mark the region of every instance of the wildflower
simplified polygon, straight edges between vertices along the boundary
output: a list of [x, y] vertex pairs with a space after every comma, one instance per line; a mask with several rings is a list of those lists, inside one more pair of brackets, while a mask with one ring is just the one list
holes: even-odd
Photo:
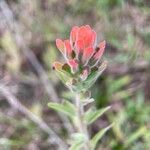
[[[86, 25], [81, 27], [75, 26], [73, 27], [70, 34], [70, 39], [64, 40], [64, 41], [60, 39], [56, 39], [56, 45], [57, 47], [64, 57], [66, 61], [66, 63], [62, 64], [58, 62], [55, 62], [53, 66], [61, 80], [73, 90], [77, 90], [81, 91], [90, 87], [96, 80], [100, 74], [105, 68], [106, 66], [106, 62], [101, 65], [99, 65], [100, 60], [104, 52], [106, 43], [105, 41], [100, 42], [98, 45], [96, 40], [97, 36], [95, 31], [91, 29], [90, 25]], [[76, 85], [68, 84], [68, 82], [72, 84], [72, 80], [76, 80]]]
[[56, 39], [56, 45], [59, 50], [65, 58], [65, 63], [54, 62], [53, 67], [61, 81], [70, 89], [71, 93], [70, 93], [73, 100], [66, 100], [62, 103], [49, 103], [48, 105], [50, 108], [65, 114], [69, 117], [72, 122], [76, 132], [71, 135], [72, 138], [69, 140], [69, 144], [71, 145], [69, 149], [78, 149], [94, 150], [97, 144], [100, 139], [105, 133], [108, 130], [113, 126], [111, 125], [101, 130], [91, 138], [88, 133], [88, 125], [91, 124], [99, 117], [111, 107], [104, 108], [97, 110], [92, 108], [92, 104], [85, 108], [85, 106], [93, 102], [95, 100], [91, 96], [91, 92], [88, 90], [94, 83], [107, 66], [106, 61], [100, 61], [105, 49], [106, 43], [105, 41], [100, 42], [97, 46], [96, 38], [97, 38], [96, 32], [88, 25], [80, 27], [76, 26], [71, 29], [70, 38], [66, 40]]

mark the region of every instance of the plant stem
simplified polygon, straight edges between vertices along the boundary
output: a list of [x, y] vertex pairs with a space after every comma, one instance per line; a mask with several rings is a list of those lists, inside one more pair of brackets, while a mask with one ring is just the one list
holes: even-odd
[[84, 150], [91, 150], [90, 147], [89, 139], [89, 135], [88, 131], [87, 126], [84, 121], [83, 118], [84, 111], [84, 107], [81, 102], [80, 98], [80, 94], [78, 93], [76, 93], [75, 103], [77, 111], [77, 121], [76, 126], [79, 133], [83, 133], [85, 135], [86, 139], [86, 141], [84, 145]]

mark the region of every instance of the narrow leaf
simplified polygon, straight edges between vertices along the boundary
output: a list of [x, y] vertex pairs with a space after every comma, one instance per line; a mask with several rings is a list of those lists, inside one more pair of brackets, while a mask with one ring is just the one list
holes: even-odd
[[130, 83], [131, 79], [131, 77], [127, 75], [125, 76], [124, 76], [116, 80], [109, 79], [108, 83], [109, 85], [109, 91], [111, 94], [116, 92], [119, 91], [120, 91], [120, 89]]
[[72, 78], [69, 73], [63, 70], [56, 70], [56, 74], [61, 81], [66, 85], [66, 83], [72, 79]]
[[92, 146], [94, 150], [98, 142], [103, 136], [113, 125], [112, 123], [111, 125], [110, 125], [107, 127], [101, 130], [92, 138], [90, 142], [91, 142], [91, 146]]
[[92, 98], [82, 101], [83, 105], [84, 106], [93, 102], [95, 101], [93, 100], [95, 99]]
[[82, 133], [76, 133], [72, 134], [72, 137], [71, 137], [73, 141], [84, 142], [86, 138], [84, 134]]
[[69, 149], [70, 150], [80, 150], [81, 146], [82, 148], [83, 143], [81, 142], [77, 143], [79, 142], [77, 142], [73, 144], [72, 145]]
[[99, 117], [103, 115], [106, 111], [110, 109], [110, 106], [108, 106], [108, 107], [93, 111], [94, 110], [90, 109], [85, 113], [84, 118], [87, 124], [90, 124], [97, 120]]
[[125, 142], [126, 146], [125, 147], [131, 146], [129, 145], [133, 143], [136, 141], [136, 140], [147, 133], [146, 127], [145, 126], [140, 128], [139, 129], [129, 136], [128, 137], [128, 138]]
[[83, 146], [83, 142], [84, 143], [86, 138], [84, 134], [80, 133], [76, 133], [72, 135], [72, 144], [69, 150], [81, 150], [79, 149]]
[[74, 104], [73, 104], [70, 102], [66, 100], [65, 100], [63, 104], [65, 106], [69, 108], [71, 112], [72, 111], [74, 114], [75, 112], [75, 108]]
[[71, 102], [66, 101], [62, 104], [54, 103], [52, 102], [48, 103], [48, 106], [53, 109], [57, 111], [65, 114], [72, 118], [75, 116], [75, 106], [74, 108], [73, 104], [69, 103]]

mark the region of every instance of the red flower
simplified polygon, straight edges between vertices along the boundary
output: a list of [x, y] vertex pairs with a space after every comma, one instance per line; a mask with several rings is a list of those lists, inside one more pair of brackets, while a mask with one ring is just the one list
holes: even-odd
[[[67, 62], [68, 66], [70, 66], [71, 73], [74, 74], [78, 72], [82, 75], [80, 76], [85, 79], [84, 75], [87, 77], [90, 72], [90, 69], [88, 69], [84, 70], [85, 67], [89, 67], [90, 68], [94, 66], [98, 63], [104, 52], [106, 43], [105, 41], [100, 42], [97, 47], [96, 44], [96, 38], [97, 36], [95, 31], [91, 29], [92, 28], [88, 25], [86, 25], [81, 27], [75, 26], [73, 27], [70, 34], [70, 39], [68, 40], [64, 40], [64, 41], [60, 39], [56, 39], [56, 45], [65, 58]], [[60, 65], [55, 65], [54, 63], [54, 68], [60, 67]]]

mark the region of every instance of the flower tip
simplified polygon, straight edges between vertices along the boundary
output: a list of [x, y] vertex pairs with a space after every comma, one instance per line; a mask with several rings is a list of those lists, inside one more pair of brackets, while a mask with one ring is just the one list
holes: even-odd
[[64, 42], [60, 39], [56, 39], [56, 45], [59, 50], [60, 50], [63, 54], [65, 50], [64, 49]]
[[91, 29], [90, 25], [85, 25], [86, 28], [91, 30]]
[[102, 71], [106, 69], [108, 61], [107, 63], [107, 61], [103, 61], [101, 65], [98, 69], [100, 71]]
[[104, 39], [103, 41], [99, 43], [99, 50], [100, 48], [103, 52], [104, 50], [106, 45], [106, 41]]
[[97, 51], [95, 55], [94, 56], [95, 61], [96, 60], [100, 60], [100, 59], [102, 56], [104, 52], [106, 44], [106, 43], [105, 39], [104, 41], [100, 42], [98, 48], [97, 46], [97, 50], [95, 51]]
[[74, 26], [74, 28], [73, 26], [71, 30], [70, 37], [71, 45], [75, 45], [74, 44], [76, 40], [79, 28], [78, 26]]
[[72, 48], [69, 40], [65, 40], [64, 43], [65, 49], [68, 56], [71, 56], [72, 50]]
[[106, 46], [106, 41], [104, 39], [101, 43], [105, 46]]
[[56, 45], [59, 45], [63, 43], [63, 41], [62, 40], [57, 38], [56, 41]]
[[107, 66], [108, 65], [108, 61], [106, 60], [104, 60], [103, 63], [104, 64]]
[[63, 64], [62, 64], [59, 62], [54, 62], [52, 66], [53, 71], [54, 70], [58, 70], [62, 69]]

